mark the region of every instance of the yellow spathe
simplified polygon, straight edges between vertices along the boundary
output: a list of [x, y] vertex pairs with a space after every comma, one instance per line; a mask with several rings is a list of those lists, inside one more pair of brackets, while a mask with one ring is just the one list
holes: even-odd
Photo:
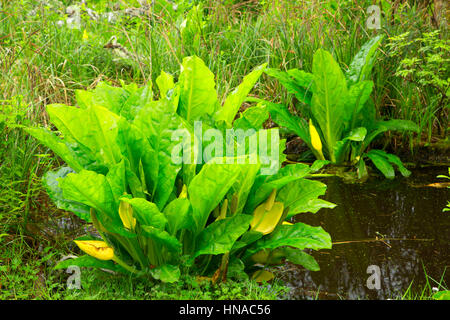
[[107, 243], [103, 241], [97, 240], [76, 240], [74, 241], [80, 249], [89, 255], [100, 260], [112, 260], [114, 257], [114, 252], [113, 248], [109, 247]]

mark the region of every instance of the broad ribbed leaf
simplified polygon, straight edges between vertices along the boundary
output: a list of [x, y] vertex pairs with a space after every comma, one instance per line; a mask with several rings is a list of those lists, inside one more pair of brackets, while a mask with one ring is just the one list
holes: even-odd
[[79, 161], [76, 156], [68, 146], [64, 142], [64, 141], [57, 137], [55, 133], [49, 130], [42, 128], [25, 128], [24, 130], [31, 135], [37, 139], [43, 144], [49, 148], [64, 160], [64, 162], [77, 172], [81, 171], [83, 168], [82, 164]]
[[264, 103], [259, 103], [257, 106], [248, 108], [241, 114], [239, 118], [234, 121], [233, 126], [234, 130], [238, 129], [247, 130], [251, 129], [258, 130], [263, 129], [264, 122], [268, 119], [269, 115], [268, 111]]
[[168, 91], [174, 88], [175, 84], [174, 83], [173, 76], [163, 71], [162, 70], [161, 75], [157, 77], [156, 82], [158, 86], [160, 93], [160, 97], [161, 99], [166, 98]]
[[132, 205], [133, 211], [133, 215], [141, 224], [154, 227], [163, 230], [167, 224], [167, 220], [164, 214], [160, 212], [157, 206], [153, 203], [146, 200], [142, 198], [135, 198], [131, 199], [123, 197], [119, 199], [128, 203]]
[[349, 84], [357, 83], [358, 81], [369, 80], [371, 71], [373, 67], [376, 56], [377, 50], [384, 36], [385, 35], [378, 35], [367, 42], [362, 46], [360, 50], [355, 56], [350, 64], [349, 69], [346, 74], [347, 79], [349, 80]]
[[248, 199], [247, 203], [245, 207], [245, 212], [253, 212], [257, 205], [264, 201], [269, 196], [273, 189], [279, 190], [286, 185], [291, 182], [302, 178], [309, 174], [310, 170], [309, 166], [304, 164], [299, 163], [297, 164], [289, 165], [282, 168], [274, 175], [260, 176], [256, 180]]
[[214, 163], [213, 159], [202, 167], [201, 171], [194, 177], [188, 187], [188, 195], [193, 209], [193, 213], [192, 217], [198, 234], [205, 226], [210, 213], [221, 201], [230, 188], [235, 182], [241, 172], [240, 167], [235, 164], [220, 164]]
[[289, 183], [280, 190], [279, 191], [276, 199], [284, 204], [285, 208], [289, 208], [287, 219], [297, 214], [307, 212], [315, 213], [322, 208], [333, 208], [337, 205], [317, 198], [325, 194], [327, 186], [321, 182], [314, 180], [301, 179]]
[[43, 176], [42, 181], [46, 189], [49, 196], [52, 200], [55, 205], [60, 209], [73, 212], [75, 214], [85, 221], [90, 222], [90, 210], [89, 206], [79, 202], [71, 200], [65, 199], [63, 196], [63, 192], [59, 185], [58, 178], [64, 178], [70, 173], [74, 172], [71, 168], [67, 167], [62, 167], [55, 171], [49, 171]]
[[384, 157], [376, 153], [370, 152], [367, 155], [376, 167], [382, 172], [385, 177], [389, 179], [393, 179], [395, 177], [395, 173], [394, 169], [387, 159]]
[[171, 151], [179, 142], [172, 139], [173, 133], [177, 130], [185, 130], [183, 123], [178, 115], [169, 111], [171, 108], [171, 103], [165, 99], [151, 104], [140, 110], [134, 121], [134, 125], [147, 137], [151, 148], [145, 158], [143, 158], [145, 166], [143, 167], [146, 177], [148, 190], [152, 196], [153, 201], [162, 210], [173, 190], [176, 176], [181, 168], [181, 164], [173, 163]]
[[179, 106], [177, 112], [190, 123], [200, 119], [206, 114], [212, 115], [216, 111], [217, 101], [217, 95], [215, 87], [214, 75], [208, 68], [201, 59], [195, 56], [183, 58], [182, 69], [178, 83], [181, 89]]
[[59, 180], [59, 185], [62, 189], [64, 198], [82, 203], [97, 210], [112, 216], [119, 209], [115, 202], [113, 194], [105, 176], [91, 171], [83, 170], [78, 173], [70, 173], [64, 178]]
[[53, 269], [67, 269], [72, 266], [85, 267], [90, 267], [106, 269], [114, 271], [124, 272], [124, 269], [119, 266], [110, 260], [100, 260], [88, 255], [84, 255], [73, 259], [69, 259], [59, 262]]
[[301, 250], [297, 249], [289, 248], [285, 248], [284, 251], [286, 258], [286, 260], [292, 263], [299, 265], [301, 265], [307, 269], [313, 271], [317, 271], [321, 270], [316, 260], [310, 255]]
[[227, 97], [224, 103], [223, 107], [218, 110], [215, 116], [215, 121], [224, 121], [227, 125], [230, 128], [236, 115], [245, 99], [256, 83], [260, 77], [265, 68], [267, 64], [263, 64], [255, 68], [254, 70], [244, 77], [242, 83], [229, 95]]
[[243, 233], [247, 231], [251, 220], [254, 218], [249, 215], [238, 214], [225, 219], [219, 220], [211, 224], [200, 233], [197, 239], [196, 251], [193, 258], [203, 254], [211, 254], [215, 255], [225, 253], [230, 251], [236, 241]]
[[181, 254], [182, 246], [178, 239], [171, 235], [167, 232], [163, 230], [150, 226], [141, 225], [141, 230], [144, 236], [150, 238], [156, 243], [166, 248], [171, 252], [177, 254]]
[[255, 252], [267, 248], [274, 249], [283, 246], [288, 246], [297, 248], [302, 250], [307, 248], [315, 250], [324, 249], [330, 249], [332, 245], [330, 235], [320, 227], [314, 227], [301, 223], [297, 223], [292, 225], [281, 225], [274, 231], [270, 237], [259, 240], [256, 244]]
[[276, 104], [268, 102], [264, 102], [267, 106], [271, 116], [272, 120], [273, 121], [280, 126], [285, 127], [292, 131], [300, 137], [306, 144], [310, 145], [310, 136], [309, 132], [308, 125], [305, 120], [291, 114], [287, 108], [284, 105]]
[[393, 154], [390, 154], [382, 150], [381, 150], [371, 149], [368, 154], [372, 154], [371, 155], [375, 154], [385, 158], [391, 163], [396, 165], [398, 168], [401, 174], [406, 177], [410, 176], [411, 172], [407, 169], [404, 166], [399, 157]]
[[281, 71], [276, 69], [268, 68], [265, 71], [265, 73], [272, 77], [276, 78], [286, 89], [289, 93], [294, 94], [296, 98], [300, 101], [309, 105], [311, 104], [311, 87], [313, 79], [312, 74], [296, 69], [292, 69], [287, 72]]
[[156, 279], [166, 283], [171, 283], [176, 282], [179, 280], [181, 273], [179, 267], [174, 265], [165, 264], [165, 265], [160, 266], [154, 268], [150, 270], [152, 276]]
[[320, 49], [314, 54], [313, 63], [313, 72], [314, 78], [313, 93], [311, 109], [312, 114], [319, 126], [327, 148], [330, 155], [330, 159], [334, 164], [336, 161], [333, 148], [337, 141], [341, 140], [342, 133], [344, 129], [344, 122], [346, 115], [345, 101], [348, 95], [348, 91], [345, 78], [338, 64], [333, 58], [331, 54], [326, 51]]
[[237, 178], [235, 183], [232, 188], [233, 192], [233, 196], [237, 198], [237, 202], [236, 209], [235, 213], [242, 213], [253, 185], [257, 176], [257, 174], [260, 169], [260, 163], [256, 164], [242, 164], [239, 166], [241, 169], [241, 173]]
[[84, 109], [62, 105], [50, 105], [46, 107], [51, 120], [62, 133], [67, 142], [74, 141], [87, 148], [92, 152], [96, 159], [107, 165], [115, 164], [120, 161], [120, 151], [116, 143], [117, 135], [117, 122], [120, 117], [103, 107], [98, 106], [94, 106]]
[[387, 130], [394, 131], [412, 131], [418, 133], [420, 130], [417, 124], [409, 120], [391, 119], [392, 120], [380, 121], [377, 123], [382, 126], [387, 128]]
[[191, 213], [190, 203], [188, 199], [177, 198], [168, 203], [165, 207], [163, 212], [168, 222], [168, 232], [173, 235], [180, 229], [189, 229], [191, 226], [190, 212]]

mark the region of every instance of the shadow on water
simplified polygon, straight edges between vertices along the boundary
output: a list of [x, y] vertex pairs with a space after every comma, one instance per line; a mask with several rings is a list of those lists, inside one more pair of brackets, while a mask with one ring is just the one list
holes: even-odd
[[[293, 287], [292, 298], [307, 299], [318, 297], [322, 299], [386, 299], [401, 296], [413, 281], [413, 287], [419, 288], [425, 284], [425, 277], [424, 267], [429, 276], [439, 281], [445, 270], [444, 282], [450, 286], [450, 256], [449, 251], [450, 229], [450, 215], [442, 211], [450, 197], [450, 189], [430, 187], [426, 184], [447, 181], [436, 178], [437, 174], [448, 174], [446, 166], [413, 171], [410, 178], [397, 178], [392, 181], [381, 179], [372, 179], [363, 184], [345, 184], [339, 177], [323, 180], [328, 186], [326, 200], [336, 203], [337, 207], [333, 209], [323, 209], [315, 215], [307, 214], [297, 216], [297, 220], [313, 225], [321, 225], [333, 238], [333, 249], [312, 253], [322, 269], [316, 273], [289, 265], [283, 277]], [[370, 289], [366, 286], [367, 280], [373, 272], [366, 272], [369, 265], [379, 266], [381, 273], [380, 281], [381, 285], [380, 289]], [[377, 238], [386, 240], [376, 242]], [[438, 286], [432, 282], [431, 286]]]

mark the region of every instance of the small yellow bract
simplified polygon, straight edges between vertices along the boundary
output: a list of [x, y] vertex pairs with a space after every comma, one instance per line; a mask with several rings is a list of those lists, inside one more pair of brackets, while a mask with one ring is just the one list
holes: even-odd
[[274, 230], [278, 223], [282, 215], [284, 208], [284, 204], [280, 202], [274, 202], [270, 210], [266, 210], [266, 203], [259, 205], [254, 211], [253, 215], [253, 219], [250, 224], [252, 230], [260, 232], [264, 234], [269, 234]]
[[113, 248], [109, 247], [107, 243], [103, 241], [97, 240], [76, 240], [74, 241], [80, 249], [91, 256], [100, 260], [110, 260], [114, 258], [114, 252]]

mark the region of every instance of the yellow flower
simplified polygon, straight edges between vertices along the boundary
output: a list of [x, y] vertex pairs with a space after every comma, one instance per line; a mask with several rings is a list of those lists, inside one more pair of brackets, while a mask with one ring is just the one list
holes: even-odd
[[107, 243], [103, 241], [97, 240], [76, 240], [74, 241], [80, 249], [91, 256], [100, 260], [112, 260], [114, 257], [114, 252], [113, 248], [109, 247]]
[[133, 210], [131, 205], [127, 202], [122, 200], [121, 202], [120, 200], [119, 211], [119, 215], [125, 228], [130, 229], [128, 230], [134, 229], [136, 224], [136, 220], [133, 216]]
[[259, 270], [255, 272], [254, 272], [251, 278], [257, 282], [262, 282], [266, 281], [267, 282], [273, 279], [274, 278], [274, 274], [268, 271], [264, 270]]
[[267, 203], [265, 202], [257, 207], [254, 211], [253, 215], [253, 219], [250, 224], [252, 230], [263, 233], [265, 235], [270, 233], [274, 230], [278, 223], [282, 215], [284, 208], [284, 204], [280, 202], [274, 202], [270, 210], [267, 210], [266, 207]]
[[311, 142], [312, 146], [318, 153], [321, 160], [324, 160], [324, 157], [322, 151], [322, 145], [321, 140], [319, 134], [317, 130], [313, 124], [311, 118], [309, 121], [309, 129], [311, 138]]
[[183, 186], [178, 198], [187, 198], [187, 189], [186, 185], [183, 185]]
[[84, 42], [85, 41], [88, 40], [89, 36], [88, 38], [88, 34], [86, 30], [87, 29], [84, 29], [82, 38]]

